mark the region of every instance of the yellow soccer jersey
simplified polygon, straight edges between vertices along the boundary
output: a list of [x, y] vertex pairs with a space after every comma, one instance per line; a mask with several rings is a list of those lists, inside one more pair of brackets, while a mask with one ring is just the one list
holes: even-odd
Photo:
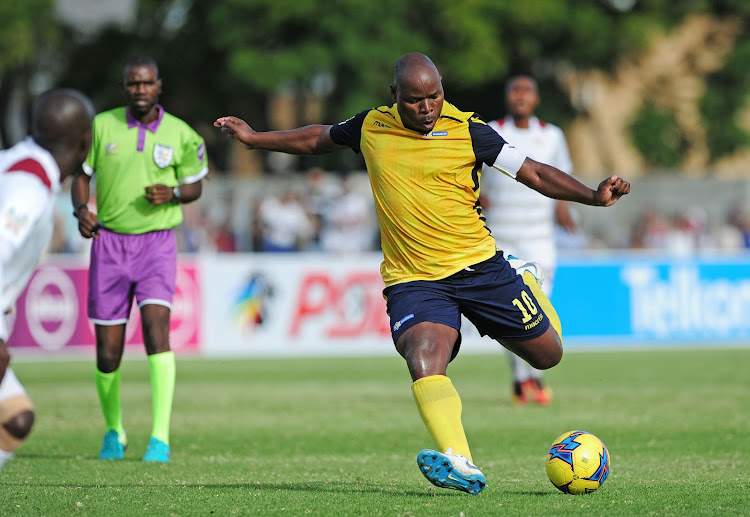
[[[485, 223], [478, 200], [482, 163], [497, 166], [496, 160], [506, 142], [475, 113], [461, 111], [445, 101], [440, 117], [430, 133], [422, 134], [404, 127], [395, 104], [364, 111], [346, 121], [332, 127], [330, 133], [333, 141], [362, 153], [367, 166], [380, 227], [384, 260], [380, 269], [386, 286], [417, 280], [436, 280], [445, 278], [466, 267], [488, 259], [496, 253], [495, 244]], [[514, 176], [517, 167], [508, 174]]]

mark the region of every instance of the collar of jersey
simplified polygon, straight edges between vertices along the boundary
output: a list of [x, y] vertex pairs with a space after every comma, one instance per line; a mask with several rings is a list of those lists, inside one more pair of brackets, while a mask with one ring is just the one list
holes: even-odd
[[391, 109], [393, 114], [399, 125], [403, 128], [418, 134], [425, 136], [427, 136], [436, 131], [441, 120], [452, 111], [457, 112], [457, 108], [448, 102], [444, 100], [440, 116], [437, 120], [432, 130], [426, 133], [423, 133], [406, 128], [401, 119], [397, 104], [394, 103]]
[[506, 114], [505, 120], [505, 124], [507, 124], [511, 127], [515, 128], [519, 131], [524, 131], [540, 129], [541, 125], [540, 120], [535, 115], [529, 118], [529, 128], [519, 128], [516, 126], [512, 116]]
[[135, 127], [143, 128], [150, 131], [155, 134], [163, 118], [164, 112], [163, 107], [157, 103], [155, 106], [158, 113], [157, 118], [153, 121], [147, 124], [142, 123], [136, 119], [131, 115], [129, 107], [126, 107], [126, 119], [129, 129]]
[[30, 148], [33, 158], [41, 162], [49, 179], [51, 184], [50, 189], [54, 194], [60, 190], [60, 183], [61, 171], [55, 159], [49, 151], [41, 146], [34, 140], [32, 136], [27, 136], [24, 141], [24, 144]]

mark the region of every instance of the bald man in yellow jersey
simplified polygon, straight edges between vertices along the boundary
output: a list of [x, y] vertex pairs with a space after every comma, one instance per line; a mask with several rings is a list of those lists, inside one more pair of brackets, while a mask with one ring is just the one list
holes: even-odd
[[530, 272], [516, 271], [497, 249], [482, 216], [478, 198], [483, 163], [492, 166], [546, 196], [595, 206], [610, 206], [631, 189], [629, 183], [613, 175], [593, 190], [561, 171], [523, 156], [473, 112], [463, 112], [445, 101], [440, 72], [426, 55], [410, 52], [396, 62], [391, 92], [395, 105], [366, 110], [337, 125], [311, 125], [287, 131], [255, 132], [247, 123], [235, 117], [221, 117], [213, 124], [249, 148], [303, 155], [323, 154], [347, 147], [363, 154], [368, 169], [381, 231], [384, 260], [381, 267], [395, 348], [406, 361], [413, 381], [412, 392], [421, 417], [438, 448], [420, 451], [417, 460], [422, 474], [436, 486], [477, 494], [485, 487], [485, 477], [473, 463], [461, 420], [462, 403], [445, 370], [461, 346], [460, 318], [463, 313], [482, 334], [488, 335], [538, 369], [549, 369], [562, 359], [560, 321]]

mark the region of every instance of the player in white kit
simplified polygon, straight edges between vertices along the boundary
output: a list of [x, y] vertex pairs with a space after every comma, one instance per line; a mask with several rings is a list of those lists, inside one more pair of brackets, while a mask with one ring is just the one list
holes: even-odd
[[95, 112], [92, 102], [78, 90], [56, 88], [37, 97], [32, 110], [32, 135], [9, 149], [0, 151], [0, 469], [23, 443], [31, 430], [34, 420], [33, 404], [9, 364], [10, 360], [7, 343], [10, 332], [6, 320], [16, 301], [29, 280], [52, 235], [54, 224], [54, 202], [62, 181], [77, 171], [88, 154], [91, 143], [91, 125]]
[[[575, 228], [566, 203], [546, 197], [507, 176], [492, 173], [482, 175], [481, 189], [483, 214], [499, 249], [503, 250], [505, 256], [512, 255], [521, 259], [536, 262], [542, 267], [544, 276], [542, 289], [548, 297], [552, 294], [557, 258], [555, 242], [555, 221], [569, 231]], [[510, 78], [506, 84], [505, 93], [509, 113], [503, 118], [489, 123], [505, 140], [532, 159], [552, 165], [569, 174], [572, 172], [572, 164], [564, 134], [559, 127], [539, 120], [533, 113], [540, 101], [536, 81], [527, 75], [518, 75]], [[540, 404], [548, 404], [552, 399], [551, 390], [542, 382], [542, 374], [516, 355], [508, 351], [513, 379], [512, 401], [520, 405], [532, 400]]]

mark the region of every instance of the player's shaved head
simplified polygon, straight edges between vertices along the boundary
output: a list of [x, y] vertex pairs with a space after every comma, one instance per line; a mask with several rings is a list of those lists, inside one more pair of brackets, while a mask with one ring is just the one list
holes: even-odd
[[441, 113], [444, 97], [441, 77], [437, 68], [430, 58], [420, 53], [409, 53], [400, 57], [394, 65], [394, 80], [390, 87], [392, 96], [396, 104], [403, 123], [406, 128], [425, 134], [432, 130]]
[[50, 152], [60, 167], [62, 179], [73, 173], [78, 169], [88, 153], [92, 139], [92, 122], [95, 115], [95, 109], [90, 99], [78, 90], [63, 88], [48, 91], [40, 95], [35, 101], [32, 108], [32, 136], [35, 142]]
[[405, 87], [415, 81], [423, 80], [428, 78], [440, 80], [440, 74], [437, 68], [429, 57], [423, 54], [414, 52], [406, 54], [400, 57], [396, 62], [394, 66], [394, 75], [393, 84], [398, 88]]
[[90, 130], [95, 111], [93, 104], [89, 98], [79, 91], [74, 89], [54, 89], [41, 94], [34, 102], [32, 110], [32, 134], [37, 142], [54, 144], [74, 141], [82, 134]]

